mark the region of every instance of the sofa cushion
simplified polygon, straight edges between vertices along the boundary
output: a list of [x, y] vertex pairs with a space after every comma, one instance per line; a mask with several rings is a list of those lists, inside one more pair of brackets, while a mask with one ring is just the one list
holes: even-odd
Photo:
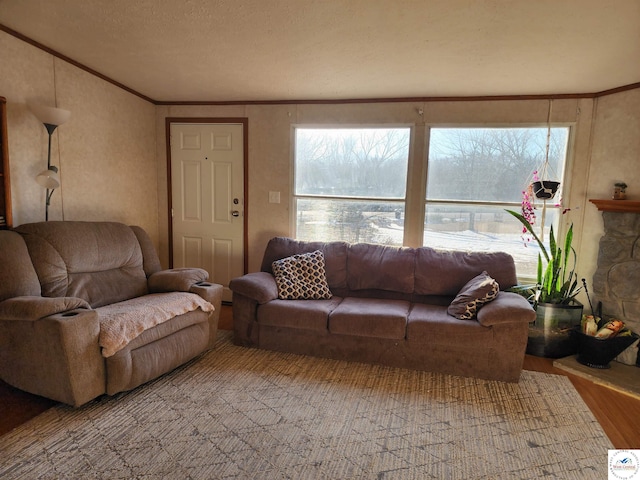
[[214, 306], [198, 295], [186, 292], [168, 292], [151, 294], [104, 306], [97, 308], [100, 324], [99, 344], [102, 348], [102, 356], [107, 357], [112, 356], [145, 331], [173, 319], [177, 316], [199, 309], [206, 313], [214, 312]]
[[459, 319], [467, 320], [475, 318], [478, 310], [481, 306], [493, 300], [497, 297], [499, 290], [499, 284], [484, 271], [465, 284], [449, 306], [447, 310], [449, 314]]
[[141, 247], [133, 231], [122, 223], [108, 222], [55, 221], [20, 225], [15, 230], [23, 236], [41, 285], [43, 297], [78, 297], [87, 301], [93, 308], [133, 298], [147, 293], [147, 280], [143, 265]]
[[342, 298], [335, 296], [327, 300], [274, 300], [258, 307], [257, 312], [257, 320], [259, 324], [268, 326], [296, 328], [326, 332], [328, 327], [328, 321], [329, 315], [341, 302]]
[[171, 370], [188, 361], [204, 351], [207, 347], [210, 328], [207, 314], [199, 309], [175, 317], [169, 322], [165, 322], [145, 331], [127, 345], [112, 356], [104, 359], [107, 371], [106, 380], [106, 394], [113, 395], [122, 391], [130, 390]]
[[20, 296], [38, 296], [42, 293], [39, 281], [24, 240], [20, 235], [14, 232], [6, 230], [0, 230], [0, 301], [10, 298]]
[[340, 304], [329, 316], [329, 331], [334, 334], [338, 334], [397, 339], [405, 339], [407, 318], [410, 306], [409, 302], [402, 300], [386, 300], [380, 299], [347, 297]]
[[348, 252], [348, 287], [352, 290], [378, 289], [412, 294], [414, 287], [415, 249], [411, 248], [361, 243], [350, 245]]
[[427, 304], [414, 304], [408, 317], [407, 332], [407, 341], [424, 344], [428, 348], [429, 344], [433, 345], [437, 344], [448, 345], [471, 345], [475, 346], [484, 345], [490, 346], [494, 342], [492, 329], [481, 325], [476, 321], [461, 322], [447, 313], [447, 307]]
[[138, 226], [133, 225], [129, 226], [136, 236], [140, 245], [143, 257], [143, 267], [147, 277], [154, 273], [162, 270], [162, 267], [154, 245], [146, 231]]
[[272, 267], [278, 290], [278, 297], [281, 299], [330, 299], [332, 295], [326, 280], [324, 256], [321, 251], [318, 250], [313, 252], [293, 255], [273, 262]]
[[274, 237], [269, 241], [264, 254], [261, 267], [261, 271], [273, 274], [272, 265], [273, 261], [301, 253], [309, 253], [318, 250], [322, 251], [325, 258], [325, 267], [327, 279], [330, 288], [346, 288], [347, 285], [346, 276], [347, 249], [348, 245], [346, 242], [311, 242], [295, 240], [285, 237]]
[[502, 252], [495, 252], [491, 253], [481, 252], [440, 251], [427, 247], [421, 247], [416, 249], [415, 288], [415, 293], [421, 295], [442, 295], [455, 296], [465, 283], [482, 271], [487, 271], [489, 275], [495, 279], [503, 290], [507, 289], [517, 284], [516, 270], [514, 260], [509, 254]]

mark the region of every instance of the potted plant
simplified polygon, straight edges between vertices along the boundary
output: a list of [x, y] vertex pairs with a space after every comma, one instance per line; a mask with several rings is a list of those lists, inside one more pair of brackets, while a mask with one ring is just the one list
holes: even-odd
[[555, 195], [560, 185], [560, 182], [549, 180], [534, 180], [531, 185], [536, 198], [545, 200], [552, 199]]
[[570, 331], [581, 322], [583, 306], [574, 299], [581, 290], [575, 268], [577, 257], [572, 245], [573, 233], [573, 224], [568, 230], [561, 245], [557, 243], [552, 225], [550, 232], [548, 249], [534, 230], [530, 221], [518, 212], [506, 210], [523, 224], [523, 231], [531, 235], [539, 247], [536, 284], [515, 287], [513, 290], [527, 297], [536, 311], [536, 320], [530, 329], [527, 353], [539, 356], [557, 358], [575, 353], [575, 340], [570, 336]]
[[553, 198], [559, 189], [560, 183], [561, 182], [545, 179], [548, 169], [550, 169], [549, 165], [548, 156], [540, 170], [535, 170], [532, 175], [532, 180], [529, 187], [536, 199], [548, 200]]

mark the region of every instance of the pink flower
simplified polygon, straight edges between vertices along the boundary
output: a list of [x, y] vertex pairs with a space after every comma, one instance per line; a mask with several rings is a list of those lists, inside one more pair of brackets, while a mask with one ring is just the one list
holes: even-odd
[[[521, 210], [523, 216], [532, 227], [536, 221], [536, 216], [534, 202], [534, 198], [533, 189], [531, 185], [529, 185], [526, 190], [522, 190], [522, 195]], [[523, 226], [522, 233], [522, 238], [526, 247], [527, 243], [531, 241], [531, 237], [526, 227]], [[537, 175], [537, 172], [534, 172], [534, 175]]]

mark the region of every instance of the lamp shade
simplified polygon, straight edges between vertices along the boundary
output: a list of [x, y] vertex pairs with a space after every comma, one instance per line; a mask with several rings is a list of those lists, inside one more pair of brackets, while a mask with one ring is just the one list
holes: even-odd
[[36, 176], [36, 181], [42, 186], [50, 190], [57, 189], [60, 185], [60, 180], [57, 167], [53, 166], [50, 166], [49, 169], [43, 171]]
[[43, 105], [32, 103], [28, 103], [28, 106], [31, 111], [43, 124], [48, 125], [58, 126], [63, 124], [69, 120], [71, 113], [70, 111], [58, 108], [45, 106]]

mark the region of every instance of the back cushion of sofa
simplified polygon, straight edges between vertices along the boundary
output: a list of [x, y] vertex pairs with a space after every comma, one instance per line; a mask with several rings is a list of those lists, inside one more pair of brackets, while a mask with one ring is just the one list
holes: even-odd
[[85, 299], [93, 308], [133, 298], [147, 293], [147, 284], [140, 245], [133, 231], [126, 225], [113, 222], [82, 222], [62, 221], [27, 224], [19, 226], [15, 230], [23, 236], [41, 285], [43, 296], [52, 297], [70, 296]]
[[146, 231], [142, 227], [131, 225], [130, 227], [136, 236], [141, 248], [143, 259], [143, 268], [147, 277], [157, 272], [163, 270], [158, 256], [152, 241]]
[[296, 254], [313, 252], [319, 250], [323, 252], [327, 282], [330, 288], [346, 288], [347, 284], [346, 279], [346, 272], [347, 252], [348, 244], [344, 242], [309, 242], [296, 240], [285, 237], [274, 237], [269, 241], [264, 254], [261, 267], [261, 271], [273, 274], [272, 265], [273, 261], [292, 256]]
[[29, 255], [25, 242], [21, 236], [14, 232], [6, 230], [0, 230], [0, 301], [19, 296], [40, 296], [41, 292], [40, 284]]
[[486, 253], [482, 252], [438, 251], [428, 247], [416, 248], [415, 293], [421, 295], [440, 295], [455, 296], [468, 281], [484, 271], [498, 282], [502, 291], [517, 284], [516, 272], [514, 260], [509, 254], [502, 252]]
[[411, 248], [361, 243], [350, 245], [348, 253], [348, 275], [347, 279], [349, 290], [384, 290], [405, 293], [412, 293], [414, 288], [415, 249]]

